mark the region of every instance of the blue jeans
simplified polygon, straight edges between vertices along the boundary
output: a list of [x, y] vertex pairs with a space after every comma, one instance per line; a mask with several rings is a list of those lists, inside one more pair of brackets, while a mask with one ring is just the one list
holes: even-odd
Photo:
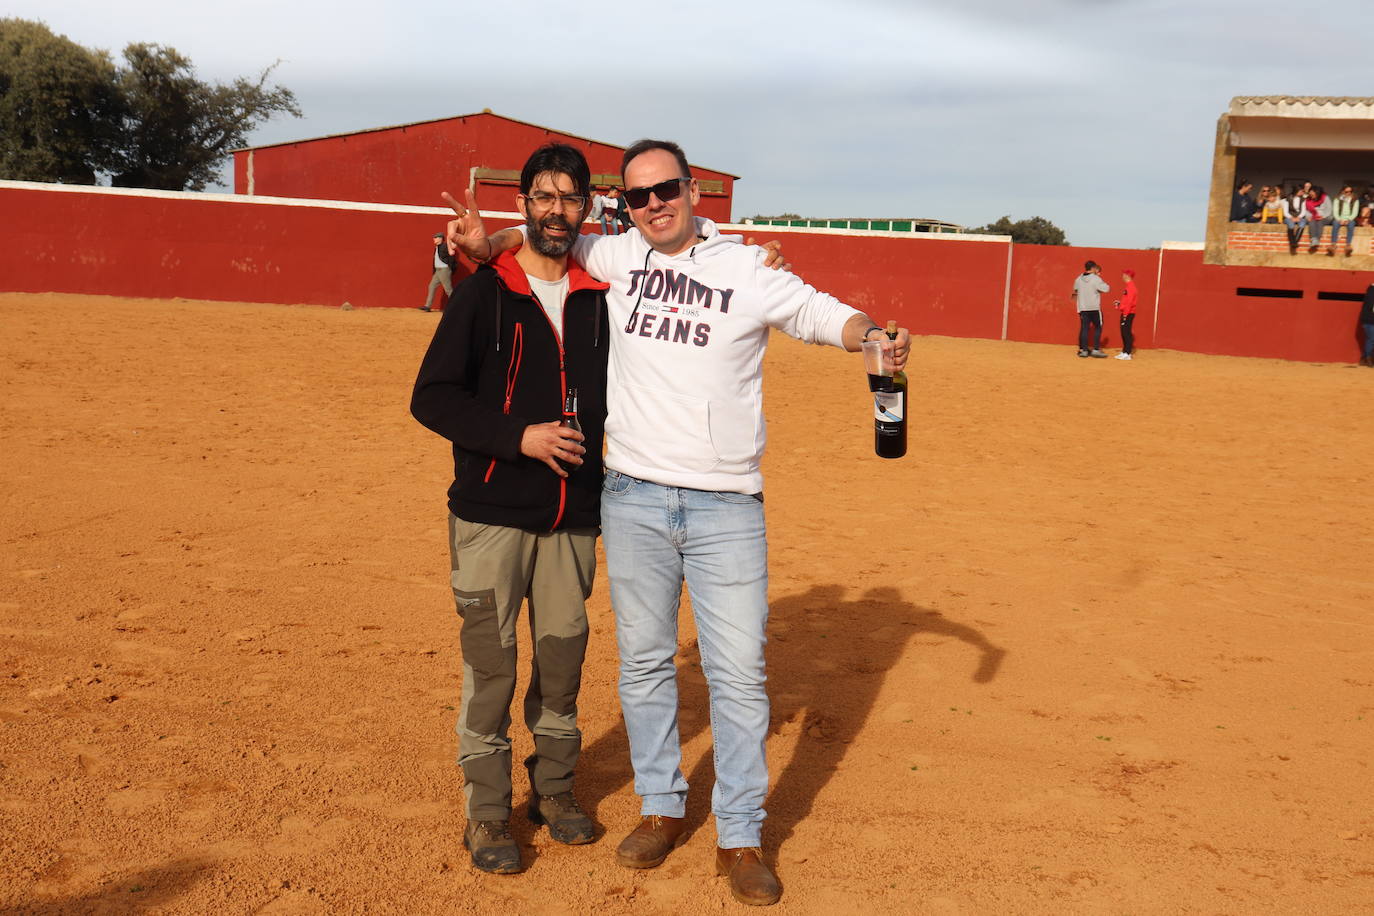
[[1326, 227], [1331, 221], [1330, 219], [1321, 219], [1313, 218], [1309, 223], [1309, 246], [1312, 250], [1319, 246]]
[[1362, 326], [1364, 332], [1363, 355], [1366, 360], [1374, 359], [1374, 324], [1365, 323]]
[[679, 599], [684, 578], [691, 598], [703, 670], [708, 684], [715, 774], [712, 805], [720, 848], [759, 846], [768, 780], [765, 751], [769, 714], [764, 657], [767, 616], [767, 554], [763, 504], [759, 496], [662, 486], [607, 470], [602, 493], [602, 530], [621, 667], [619, 689], [642, 814], [684, 817], [688, 786], [681, 769], [676, 668]]
[[1283, 220], [1288, 228], [1290, 240], [1295, 244], [1301, 239], [1304, 227], [1306, 227], [1308, 221], [1305, 217], [1296, 220], [1289, 218]]
[[613, 211], [603, 211], [600, 217], [601, 230], [603, 235], [612, 234], [619, 234], [619, 222]]
[[[1331, 248], [1334, 249], [1338, 247], [1338, 240], [1342, 227], [1339, 222], [1333, 219], [1331, 223]], [[1353, 233], [1355, 226], [1355, 220], [1352, 219], [1347, 222], [1344, 227], [1346, 234], [1346, 247], [1349, 248], [1353, 246]]]

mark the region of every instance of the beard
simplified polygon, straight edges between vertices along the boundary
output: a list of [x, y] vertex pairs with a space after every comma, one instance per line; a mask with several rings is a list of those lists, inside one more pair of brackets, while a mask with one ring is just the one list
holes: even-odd
[[[567, 255], [576, 240], [576, 231], [572, 224], [561, 214], [554, 212], [540, 219], [527, 218], [526, 227], [528, 240], [536, 252], [545, 257], [552, 258], [561, 258]], [[551, 237], [545, 233], [545, 227], [563, 229], [567, 234], [560, 238]]]

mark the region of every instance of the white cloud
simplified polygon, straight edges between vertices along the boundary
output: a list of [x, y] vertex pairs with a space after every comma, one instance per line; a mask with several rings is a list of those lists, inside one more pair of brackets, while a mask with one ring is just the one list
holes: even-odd
[[79, 43], [117, 51], [130, 40], [170, 44], [192, 58], [203, 78], [230, 79], [283, 59], [275, 77], [298, 94], [307, 118], [270, 122], [253, 139], [263, 143], [452, 115], [488, 107], [510, 116], [621, 144], [648, 134], [678, 139], [698, 163], [740, 174], [736, 214], [794, 210], [815, 215], [923, 215], [976, 224], [1004, 215], [1049, 217], [1081, 244], [1149, 246], [1166, 237], [1200, 239], [1216, 118], [1235, 94], [1371, 94], [1357, 37], [1374, 33], [1374, 10], [1367, 0], [1337, 0], [1296, 8], [1287, 0], [961, 0], [854, 0], [842, 5], [803, 0], [787, 5], [702, 0], [691, 5], [593, 1], [574, 6], [537, 0], [502, 7], [430, 0], [379, 7], [373, 2], [299, 3], [259, 0], [207, 7], [163, 0], [126, 0], [115, 15], [91, 0], [9, 0], [6, 15], [42, 19]]

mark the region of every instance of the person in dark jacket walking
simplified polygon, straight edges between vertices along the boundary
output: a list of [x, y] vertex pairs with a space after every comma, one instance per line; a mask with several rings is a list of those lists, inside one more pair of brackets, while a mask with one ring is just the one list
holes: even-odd
[[532, 792], [530, 821], [547, 825], [554, 840], [572, 845], [593, 842], [596, 830], [573, 794], [574, 771], [582, 745], [576, 705], [589, 630], [584, 603], [592, 588], [599, 521], [608, 342], [603, 285], [567, 259], [590, 200], [590, 171], [581, 151], [553, 143], [535, 151], [522, 169], [517, 205], [525, 220], [530, 244], [487, 262], [452, 295], [420, 368], [410, 407], [416, 420], [453, 443], [454, 479], [448, 491], [452, 591], [462, 620], [463, 679], [459, 718], [459, 763], [464, 771], [467, 823], [464, 840], [476, 868], [497, 874], [521, 871], [520, 852], [508, 829], [512, 804], [510, 710], [516, 683], [516, 630], [521, 604], [526, 598], [533, 644], [532, 673], [524, 701], [524, 719], [534, 738], [534, 752], [526, 761]]
[[436, 288], [442, 286], [446, 297], [453, 293], [452, 274], [456, 266], [456, 258], [449, 252], [443, 233], [434, 233], [433, 240], [435, 246], [432, 259], [432, 272], [424, 302], [420, 310], [428, 312], [431, 308]]

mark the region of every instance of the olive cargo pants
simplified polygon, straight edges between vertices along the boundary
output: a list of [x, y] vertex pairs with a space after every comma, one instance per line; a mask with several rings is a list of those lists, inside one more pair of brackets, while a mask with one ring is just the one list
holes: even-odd
[[521, 603], [527, 600], [534, 666], [524, 701], [524, 720], [534, 737], [534, 752], [526, 761], [533, 792], [547, 796], [570, 790], [581, 744], [576, 705], [588, 636], [585, 600], [590, 593], [595, 570], [596, 529], [535, 533], [513, 528], [469, 522], [450, 515], [451, 586], [462, 623], [460, 640], [463, 662], [461, 703], [458, 721], [459, 763], [464, 772], [467, 816], [472, 820], [507, 820], [510, 815], [512, 792], [511, 772], [510, 711], [516, 684], [516, 631]]

